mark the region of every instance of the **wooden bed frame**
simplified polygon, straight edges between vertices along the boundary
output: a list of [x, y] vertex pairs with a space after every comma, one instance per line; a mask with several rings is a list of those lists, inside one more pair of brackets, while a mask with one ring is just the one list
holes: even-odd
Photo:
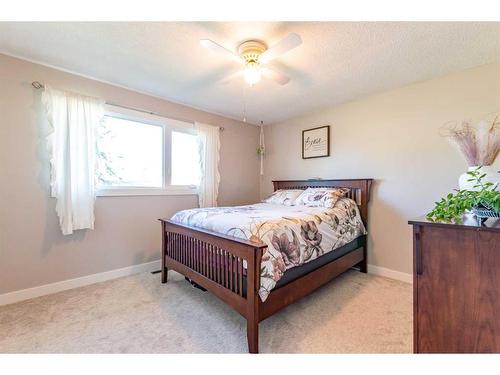
[[[247, 334], [249, 353], [258, 353], [258, 323], [320, 287], [353, 266], [359, 266], [361, 272], [367, 273], [367, 250], [366, 245], [354, 250], [283, 286], [273, 289], [264, 303], [257, 294], [260, 287], [260, 268], [261, 258], [267, 246], [209, 231], [176, 223], [166, 219], [160, 219], [162, 226], [162, 283], [166, 283], [169, 269], [176, 271], [212, 293], [232, 307], [247, 320]], [[305, 180], [273, 181], [275, 191], [279, 189], [305, 189], [309, 187], [344, 187], [349, 189], [348, 196], [357, 202], [363, 222], [367, 227], [368, 209], [372, 179], [343, 180]], [[244, 273], [243, 262], [247, 264], [245, 278]]]

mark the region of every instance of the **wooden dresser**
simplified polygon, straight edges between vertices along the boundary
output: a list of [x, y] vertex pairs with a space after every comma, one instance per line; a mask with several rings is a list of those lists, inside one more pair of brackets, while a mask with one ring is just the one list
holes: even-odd
[[480, 227], [475, 220], [470, 218], [461, 225], [451, 224], [433, 223], [423, 219], [408, 221], [413, 225], [414, 321], [414, 353], [500, 353], [500, 220], [489, 219]]

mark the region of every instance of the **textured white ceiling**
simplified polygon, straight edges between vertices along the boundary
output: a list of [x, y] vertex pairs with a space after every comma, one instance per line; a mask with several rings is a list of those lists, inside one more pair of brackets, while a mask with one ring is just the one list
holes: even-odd
[[[163, 98], [241, 120], [246, 95], [248, 121], [273, 123], [323, 107], [338, 104], [362, 96], [494, 61], [500, 58], [500, 23], [417, 23], [359, 22], [355, 23], [329, 22], [275, 22], [251, 23], [245, 22], [81, 23], [0, 23], [0, 52], [30, 59], [155, 95]], [[275, 61], [275, 66], [291, 77], [290, 83], [282, 87], [271, 81], [264, 81], [251, 88], [241, 80], [225, 85], [216, 81], [238, 68], [236, 64], [199, 46], [199, 39], [210, 38], [232, 50], [245, 39], [261, 39], [271, 46], [290, 32], [301, 34], [303, 44]]]

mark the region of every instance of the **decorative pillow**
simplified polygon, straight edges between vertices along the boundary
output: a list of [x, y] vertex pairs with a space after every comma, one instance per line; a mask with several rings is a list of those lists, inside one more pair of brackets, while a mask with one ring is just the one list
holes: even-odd
[[266, 203], [279, 204], [287, 206], [293, 205], [296, 199], [302, 194], [303, 190], [281, 189], [276, 191], [270, 196], [262, 201], [262, 202]]
[[304, 205], [312, 207], [319, 207], [332, 208], [340, 198], [345, 197], [350, 190], [346, 188], [308, 188], [298, 197], [294, 203], [294, 205]]

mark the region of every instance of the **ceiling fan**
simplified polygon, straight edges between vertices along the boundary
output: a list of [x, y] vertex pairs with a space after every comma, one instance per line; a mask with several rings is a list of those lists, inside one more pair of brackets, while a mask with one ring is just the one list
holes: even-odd
[[209, 39], [204, 39], [200, 40], [200, 44], [207, 49], [225, 56], [243, 65], [244, 69], [228, 76], [221, 81], [226, 83], [242, 76], [248, 84], [254, 85], [260, 81], [261, 77], [270, 79], [282, 85], [286, 84], [290, 81], [289, 77], [275, 69], [267, 65], [272, 60], [282, 55], [303, 43], [301, 37], [295, 33], [291, 33], [272, 47], [268, 48], [266, 44], [260, 41], [254, 40], [248, 40], [240, 44], [236, 53]]

